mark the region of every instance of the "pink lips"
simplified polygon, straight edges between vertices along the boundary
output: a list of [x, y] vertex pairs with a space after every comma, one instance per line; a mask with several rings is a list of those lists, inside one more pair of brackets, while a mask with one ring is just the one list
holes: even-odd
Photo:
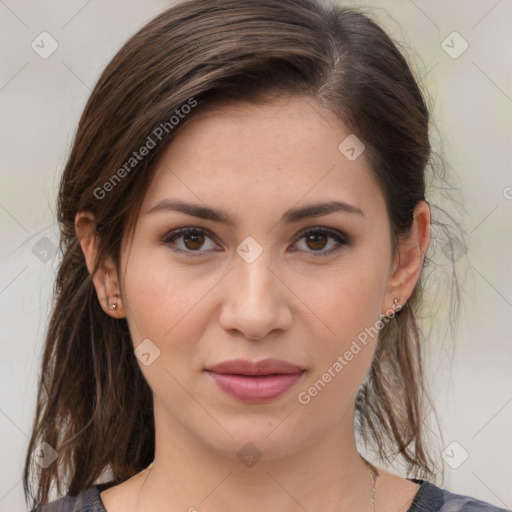
[[274, 399], [286, 392], [300, 379], [305, 370], [299, 366], [277, 359], [267, 359], [257, 362], [241, 359], [237, 359], [217, 364], [206, 370], [221, 390], [233, 397], [245, 402], [262, 402]]

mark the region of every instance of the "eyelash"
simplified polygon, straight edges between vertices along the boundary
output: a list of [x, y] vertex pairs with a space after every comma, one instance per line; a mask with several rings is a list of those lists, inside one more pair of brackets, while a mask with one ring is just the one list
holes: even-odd
[[[343, 247], [350, 244], [347, 237], [340, 233], [329, 228], [311, 228], [303, 232], [294, 240], [294, 244], [300, 240], [312, 234], [321, 234], [326, 235], [336, 241], [338, 245], [326, 251], [325, 250], [313, 251], [304, 251], [313, 254], [316, 256], [324, 257], [332, 255], [343, 249]], [[210, 238], [214, 239], [210, 232], [203, 228], [189, 227], [187, 228], [180, 228], [167, 233], [161, 240], [161, 242], [168, 246], [172, 250], [183, 254], [189, 257], [200, 257], [201, 253], [208, 252], [199, 250], [195, 251], [179, 249], [176, 248], [171, 245], [174, 241], [183, 236], [189, 234], [195, 234], [200, 233], [204, 234]]]

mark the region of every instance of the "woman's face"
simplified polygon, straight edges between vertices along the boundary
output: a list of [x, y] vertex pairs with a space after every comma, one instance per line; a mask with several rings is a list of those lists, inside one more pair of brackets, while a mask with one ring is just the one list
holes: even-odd
[[[407, 298], [407, 289], [392, 290], [396, 283], [385, 200], [368, 167], [364, 152], [354, 159], [361, 147], [353, 138], [338, 147], [351, 133], [341, 128], [313, 99], [297, 98], [258, 105], [231, 102], [220, 109], [205, 111], [185, 125], [166, 151], [146, 195], [131, 241], [123, 243], [120, 274], [121, 297], [140, 367], [153, 392], [157, 430], [186, 435], [232, 458], [249, 441], [269, 459], [294, 452], [321, 439], [328, 432], [352, 431], [354, 398], [370, 366], [376, 343], [375, 328], [382, 314], [389, 314], [394, 296]], [[238, 358], [256, 362], [268, 358], [279, 359], [298, 366], [302, 372], [270, 377], [222, 377], [209, 371], [213, 365]], [[342, 206], [313, 216], [307, 214], [310, 207], [337, 202]], [[172, 209], [171, 202], [189, 205], [190, 214]], [[195, 228], [191, 234], [178, 233], [172, 241], [172, 233], [181, 228]], [[193, 215], [193, 211], [216, 212], [215, 218]]]

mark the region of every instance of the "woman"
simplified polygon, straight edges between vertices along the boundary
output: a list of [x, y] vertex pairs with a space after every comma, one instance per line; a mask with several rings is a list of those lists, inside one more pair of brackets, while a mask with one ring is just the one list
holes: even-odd
[[[426, 435], [427, 412], [417, 320], [424, 263], [431, 236], [431, 212], [425, 196], [425, 173], [431, 161], [428, 108], [406, 61], [388, 36], [371, 20], [358, 12], [312, 1], [193, 0], [168, 9], [133, 36], [106, 67], [85, 108], [61, 182], [58, 206], [64, 256], [57, 278], [57, 297], [45, 346], [36, 417], [25, 464], [24, 487], [28, 497], [31, 471], [37, 470], [38, 482], [32, 505], [38, 511], [285, 510], [357, 510], [394, 511], [501, 510], [489, 504], [449, 492], [431, 483], [437, 472]], [[402, 478], [368, 462], [359, 452], [355, 434], [385, 462], [397, 457], [416, 478]], [[68, 496], [47, 504], [51, 485], [66, 486]]]

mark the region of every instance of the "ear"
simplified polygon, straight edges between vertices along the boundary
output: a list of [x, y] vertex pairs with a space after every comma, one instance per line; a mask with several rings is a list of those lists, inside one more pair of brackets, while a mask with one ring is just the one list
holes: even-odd
[[100, 304], [104, 311], [110, 316], [114, 318], [121, 318], [126, 317], [120, 290], [116, 267], [112, 258], [109, 257], [101, 261], [95, 273], [93, 275], [94, 267], [98, 253], [98, 248], [99, 239], [95, 228], [96, 224], [94, 214], [88, 211], [80, 211], [75, 218], [75, 229], [83, 251], [89, 273], [92, 274], [92, 278]]
[[[391, 271], [385, 296], [382, 314], [388, 316], [390, 311], [396, 310], [402, 307], [412, 294], [420, 276], [423, 265], [425, 255], [430, 242], [430, 223], [431, 219], [429, 206], [426, 201], [420, 201], [415, 207], [411, 234], [408, 238], [404, 239], [399, 242], [398, 254]], [[393, 307], [394, 299], [398, 299], [398, 306]]]

